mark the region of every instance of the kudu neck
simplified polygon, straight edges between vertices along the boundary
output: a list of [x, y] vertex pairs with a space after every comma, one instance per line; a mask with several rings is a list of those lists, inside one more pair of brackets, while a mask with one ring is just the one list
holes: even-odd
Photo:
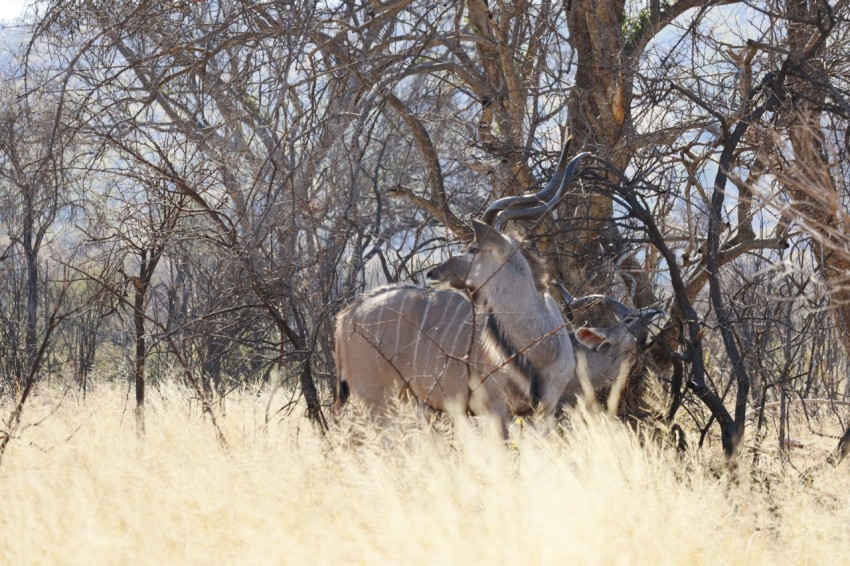
[[533, 280], [528, 277], [512, 277], [508, 271], [512, 266], [506, 265], [504, 273], [498, 272], [482, 286], [472, 292], [472, 298], [477, 307], [483, 308], [495, 314], [502, 313], [508, 315], [533, 316], [545, 301], [543, 295], [537, 288]]

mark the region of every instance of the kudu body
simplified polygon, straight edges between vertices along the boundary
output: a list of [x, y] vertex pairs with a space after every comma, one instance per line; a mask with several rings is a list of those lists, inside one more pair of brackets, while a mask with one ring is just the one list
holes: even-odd
[[[539, 411], [545, 415], [553, 415], [562, 393], [574, 375], [575, 363], [568, 329], [553, 299], [537, 289], [530, 264], [516, 241], [477, 221], [475, 225], [477, 247], [462, 257], [472, 264], [464, 279], [472, 300], [459, 292], [406, 286], [385, 288], [375, 292], [340, 314], [336, 330], [337, 360], [341, 400], [346, 387], [377, 415], [399, 394], [411, 396], [435, 409], [495, 417], [505, 435], [511, 415]], [[453, 265], [452, 260], [432, 270], [431, 277], [439, 280]]]
[[497, 200], [482, 214], [482, 221], [472, 221], [476, 240], [464, 254], [452, 257], [429, 272], [429, 278], [439, 284], [440, 289], [426, 289], [410, 285], [385, 287], [362, 296], [338, 315], [335, 328], [337, 392], [337, 411], [351, 394], [360, 399], [372, 414], [380, 417], [398, 396], [413, 398], [435, 409], [494, 416], [506, 436], [511, 415], [536, 411], [551, 416], [563, 400], [581, 389], [575, 385], [576, 356], [573, 348], [586, 350], [585, 356], [598, 361], [590, 363], [590, 381], [602, 382], [609, 376], [594, 369], [620, 366], [630, 353], [615, 351], [623, 341], [619, 329], [584, 328], [572, 336], [554, 299], [549, 294], [548, 276], [541, 261], [499, 230], [508, 219], [539, 218], [559, 201], [583, 154], [566, 163], [563, 153], [554, 177], [540, 193]]

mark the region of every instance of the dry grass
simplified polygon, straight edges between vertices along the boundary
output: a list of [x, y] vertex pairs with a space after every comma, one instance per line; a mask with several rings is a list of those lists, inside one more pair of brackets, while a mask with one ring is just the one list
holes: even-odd
[[347, 432], [336, 430], [326, 442], [303, 421], [294, 417], [261, 430], [265, 399], [246, 395], [228, 400], [222, 421], [231, 449], [227, 453], [218, 448], [213, 431], [183, 391], [173, 388], [150, 395], [145, 444], [137, 442], [132, 414], [123, 392], [103, 387], [84, 401], [42, 392], [27, 409], [25, 420], [32, 424], [11, 445], [0, 471], [0, 563], [143, 564], [415, 563], [442, 564], [530, 563], [655, 564], [850, 563], [850, 511], [847, 469], [822, 469], [806, 483], [773, 465], [756, 483], [746, 469], [737, 483], [712, 471], [718, 464], [693, 457], [682, 459], [667, 450], [643, 447], [619, 425], [600, 417], [575, 419], [571, 431], [542, 439], [525, 430], [515, 450], [462, 427], [451, 438], [412, 424], [395, 427], [388, 437], [360, 431], [368, 440], [356, 446], [347, 441]]

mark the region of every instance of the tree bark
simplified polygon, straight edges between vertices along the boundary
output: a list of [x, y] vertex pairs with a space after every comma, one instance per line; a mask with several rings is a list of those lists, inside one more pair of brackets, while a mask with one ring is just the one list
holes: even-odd
[[[630, 157], [624, 146], [623, 134], [630, 117], [629, 108], [632, 96], [631, 83], [623, 76], [619, 55], [623, 50], [623, 40], [620, 28], [624, 5], [621, 0], [578, 0], [569, 4], [568, 20], [571, 43], [577, 55], [575, 82], [568, 101], [570, 135], [582, 145], [576, 151], [585, 149], [621, 170], [625, 169]], [[609, 251], [613, 206], [609, 198], [588, 191], [574, 190], [563, 202], [559, 215], [565, 220], [546, 250], [556, 256], [554, 263], [557, 276], [576, 294], [608, 291], [613, 280]]]
[[145, 433], [145, 414], [144, 410], [146, 387], [145, 367], [146, 363], [147, 347], [145, 322], [146, 318], [147, 296], [153, 274], [162, 252], [143, 249], [139, 251], [139, 275], [128, 277], [129, 282], [133, 288], [133, 316], [134, 338], [134, 367], [133, 378], [136, 404], [135, 411], [135, 417], [138, 437], [143, 437]]
[[25, 206], [22, 238], [26, 265], [26, 315], [25, 344], [27, 360], [26, 372], [30, 372], [34, 365], [37, 347], [37, 319], [39, 299], [38, 284], [38, 259], [39, 247], [37, 242], [34, 238], [34, 225], [32, 195], [28, 190], [25, 199]]

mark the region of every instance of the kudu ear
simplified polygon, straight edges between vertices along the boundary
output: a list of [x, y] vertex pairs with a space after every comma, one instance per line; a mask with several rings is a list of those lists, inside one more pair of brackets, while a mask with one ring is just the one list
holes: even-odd
[[500, 232], [489, 225], [474, 218], [472, 222], [475, 236], [475, 241], [480, 245], [485, 245], [487, 244], [501, 247], [508, 243], [506, 239]]
[[576, 339], [584, 346], [594, 351], [597, 350], [609, 342], [609, 336], [601, 329], [583, 326], [576, 330], [575, 335]]

